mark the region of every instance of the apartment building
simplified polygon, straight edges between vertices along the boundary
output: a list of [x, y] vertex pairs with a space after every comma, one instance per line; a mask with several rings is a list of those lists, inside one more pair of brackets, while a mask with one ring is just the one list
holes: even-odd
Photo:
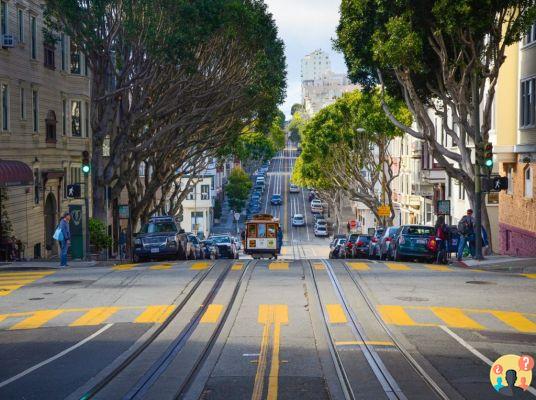
[[534, 174], [536, 170], [536, 22], [526, 34], [521, 42], [509, 47], [507, 51], [507, 59], [498, 83], [497, 100], [497, 118], [498, 130], [496, 151], [500, 167], [501, 175], [508, 177], [509, 189], [505, 192], [501, 192], [499, 204], [500, 249], [503, 254], [522, 256], [536, 256], [536, 190]]
[[[0, 7], [0, 123], [0, 168], [6, 181], [20, 173], [31, 173], [31, 178], [26, 185], [4, 188], [7, 199], [4, 204], [12, 227], [12, 234], [25, 245], [25, 258], [37, 258], [54, 256], [57, 251], [52, 235], [61, 213], [76, 205], [81, 206], [82, 200], [70, 200], [67, 196], [67, 184], [83, 182], [81, 167], [82, 150], [90, 151], [91, 135], [89, 125], [90, 80], [84, 56], [63, 33], [44, 34], [43, 10], [45, 2], [36, 0], [0, 0]], [[82, 222], [80, 208], [75, 208], [75, 224]], [[80, 244], [80, 249], [72, 248], [76, 252], [84, 247]], [[9, 166], [15, 164], [19, 166], [14, 169]]]

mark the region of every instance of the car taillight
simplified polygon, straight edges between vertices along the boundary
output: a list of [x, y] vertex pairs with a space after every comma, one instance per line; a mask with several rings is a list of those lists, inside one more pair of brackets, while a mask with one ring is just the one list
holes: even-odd
[[386, 238], [386, 242], [390, 242], [391, 240], [391, 238]]
[[358, 246], [362, 246], [365, 244], [361, 241], [358, 241], [356, 245]]
[[353, 244], [350, 242], [348, 242], [347, 245], [347, 247], [351, 248]]
[[437, 242], [435, 238], [434, 237], [430, 237], [428, 241], [428, 242], [427, 246], [429, 250], [434, 251], [436, 250], [437, 246]]
[[373, 237], [372, 240], [372, 242], [376, 242], [379, 240], [375, 237]]

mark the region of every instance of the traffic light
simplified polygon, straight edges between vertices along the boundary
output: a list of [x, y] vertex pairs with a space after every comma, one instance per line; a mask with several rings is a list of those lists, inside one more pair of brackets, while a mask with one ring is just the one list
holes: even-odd
[[90, 162], [89, 153], [88, 151], [83, 151], [82, 154], [82, 172], [86, 175], [88, 175], [89, 174], [91, 170], [91, 166]]
[[484, 166], [490, 169], [490, 171], [493, 167], [493, 144], [489, 142], [487, 143], [486, 143], [484, 147], [483, 158]]

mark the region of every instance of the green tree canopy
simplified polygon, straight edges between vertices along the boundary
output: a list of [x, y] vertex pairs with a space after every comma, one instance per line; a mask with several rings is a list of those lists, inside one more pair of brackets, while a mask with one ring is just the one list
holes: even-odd
[[241, 212], [244, 208], [249, 195], [249, 191], [252, 187], [252, 183], [247, 173], [242, 168], [234, 168], [231, 172], [228, 178], [228, 182], [225, 188], [226, 193], [229, 205], [229, 207], [237, 212]]

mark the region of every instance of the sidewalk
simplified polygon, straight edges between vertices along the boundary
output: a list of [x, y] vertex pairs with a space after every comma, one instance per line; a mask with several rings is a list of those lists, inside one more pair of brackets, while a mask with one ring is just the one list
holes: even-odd
[[489, 271], [514, 272], [517, 273], [536, 273], [536, 258], [526, 258], [497, 255], [493, 255], [489, 256], [486, 256], [483, 260], [465, 259], [460, 262], [455, 260], [452, 264], [463, 268], [478, 269]]
[[[47, 261], [35, 260], [33, 261], [20, 261], [0, 263], [0, 270], [36, 269], [60, 269], [59, 265], [59, 261]], [[69, 261], [66, 269], [81, 268], [110, 265], [110, 261], [101, 262], [93, 261]]]
[[[211, 234], [230, 234], [233, 236], [237, 236], [236, 229], [236, 223], [234, 220], [234, 216], [230, 209], [226, 198], [222, 205], [222, 213], [219, 224], [214, 224], [211, 230]], [[239, 229], [243, 230], [243, 221], [244, 217], [242, 214], [239, 223]]]

